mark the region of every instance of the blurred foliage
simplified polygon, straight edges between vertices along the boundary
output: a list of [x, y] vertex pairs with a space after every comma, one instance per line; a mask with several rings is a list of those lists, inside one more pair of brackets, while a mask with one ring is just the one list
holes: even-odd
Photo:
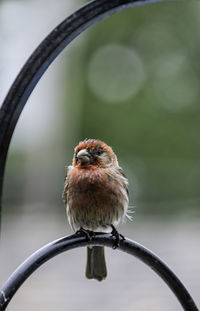
[[200, 110], [199, 101], [200, 69], [199, 65], [200, 43], [199, 31], [200, 17], [200, 5], [195, 2], [174, 2], [148, 5], [123, 11], [97, 24], [88, 31], [78, 49], [71, 57], [71, 67], [70, 72], [73, 77], [69, 82], [70, 96], [70, 102], [76, 106], [79, 99], [81, 118], [80, 139], [89, 138], [99, 138], [111, 145], [118, 156], [120, 163], [129, 178], [131, 202], [142, 213], [152, 212], [169, 214], [182, 211], [187, 208], [189, 213], [196, 209], [195, 213], [199, 214], [200, 147], [199, 138], [200, 124], [199, 120]]
[[136, 215], [151, 214], [172, 217], [176, 214], [184, 213], [195, 216], [200, 215], [200, 196], [199, 192], [200, 168], [200, 142], [199, 138], [200, 126], [199, 118], [200, 112], [199, 100], [200, 70], [199, 62], [200, 46], [199, 26], [200, 22], [200, 2], [183, 2], [159, 3], [136, 7], [119, 13], [99, 22], [76, 39], [63, 55], [67, 58], [66, 64], [64, 58], [59, 88], [56, 105], [61, 121], [60, 132], [50, 139], [50, 145], [45, 141], [43, 147], [29, 150], [12, 150], [9, 157], [4, 198], [6, 202], [16, 206], [18, 212], [21, 202], [30, 209], [31, 203], [44, 202], [48, 209], [56, 204], [63, 208], [61, 196], [65, 174], [64, 167], [70, 164], [73, 153], [73, 147], [83, 138], [99, 138], [112, 146], [129, 180], [130, 203], [137, 211]]

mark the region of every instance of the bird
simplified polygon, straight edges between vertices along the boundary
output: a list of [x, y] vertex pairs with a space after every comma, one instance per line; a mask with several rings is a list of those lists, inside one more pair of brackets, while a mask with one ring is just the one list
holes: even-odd
[[[124, 173], [123, 169], [119, 166], [117, 157], [112, 148], [102, 141], [97, 139], [86, 139], [79, 142], [75, 148], [72, 163], [68, 168], [64, 184], [63, 199], [66, 206], [68, 220], [71, 227], [74, 232], [80, 232], [79, 230], [86, 232], [109, 232], [118, 233], [115, 227], [124, 219], [127, 214], [129, 200], [128, 195], [128, 181]], [[87, 246], [87, 252], [86, 277], [89, 279], [94, 279], [101, 281], [105, 279], [107, 275], [107, 270], [104, 252], [104, 247], [100, 246]]]

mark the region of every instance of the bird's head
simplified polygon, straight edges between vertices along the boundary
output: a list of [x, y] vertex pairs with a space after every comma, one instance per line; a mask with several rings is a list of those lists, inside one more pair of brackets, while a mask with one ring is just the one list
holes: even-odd
[[91, 166], [95, 166], [105, 168], [113, 166], [117, 166], [118, 164], [117, 158], [111, 147], [99, 140], [91, 139], [87, 139], [85, 140], [80, 142], [75, 148], [73, 160], [73, 166], [78, 166], [86, 168], [90, 165]]

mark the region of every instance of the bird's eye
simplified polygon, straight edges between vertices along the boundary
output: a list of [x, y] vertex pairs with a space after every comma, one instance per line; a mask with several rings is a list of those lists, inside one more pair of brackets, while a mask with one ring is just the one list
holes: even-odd
[[103, 151], [102, 150], [98, 150], [94, 153], [96, 153], [97, 156], [98, 154], [98, 156], [102, 154]]

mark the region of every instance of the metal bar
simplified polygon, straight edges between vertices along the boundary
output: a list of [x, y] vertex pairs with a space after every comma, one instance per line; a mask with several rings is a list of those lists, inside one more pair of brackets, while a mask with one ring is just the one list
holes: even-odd
[[[11, 138], [20, 115], [30, 95], [43, 74], [54, 60], [66, 46], [85, 30], [101, 20], [113, 14], [128, 8], [138, 5], [148, 4], [154, 2], [167, 2], [168, 0], [96, 0], [87, 4], [72, 14], [62, 22], [46, 37], [29, 58], [25, 64], [11, 87], [6, 97], [0, 110], [0, 220], [1, 218], [1, 206], [3, 181], [7, 154]], [[177, 1], [175, 0], [169, 0], [170, 1]]]
[[[87, 241], [86, 236], [81, 236], [76, 234], [62, 238], [48, 244], [40, 249], [32, 255], [23, 263], [16, 270], [10, 277], [0, 292], [0, 309], [1, 311], [5, 310], [7, 306], [18, 289], [31, 274], [47, 261], [59, 254], [75, 248], [91, 245], [102, 245], [112, 247], [115, 241], [115, 237], [110, 234], [102, 234], [96, 233], [91, 241]], [[121, 241], [120, 245], [118, 249], [136, 257], [153, 269], [164, 281], [171, 289], [178, 299], [184, 310], [189, 311], [199, 311], [188, 291], [170, 268], [157, 256], [145, 247], [134, 241], [127, 239]]]

